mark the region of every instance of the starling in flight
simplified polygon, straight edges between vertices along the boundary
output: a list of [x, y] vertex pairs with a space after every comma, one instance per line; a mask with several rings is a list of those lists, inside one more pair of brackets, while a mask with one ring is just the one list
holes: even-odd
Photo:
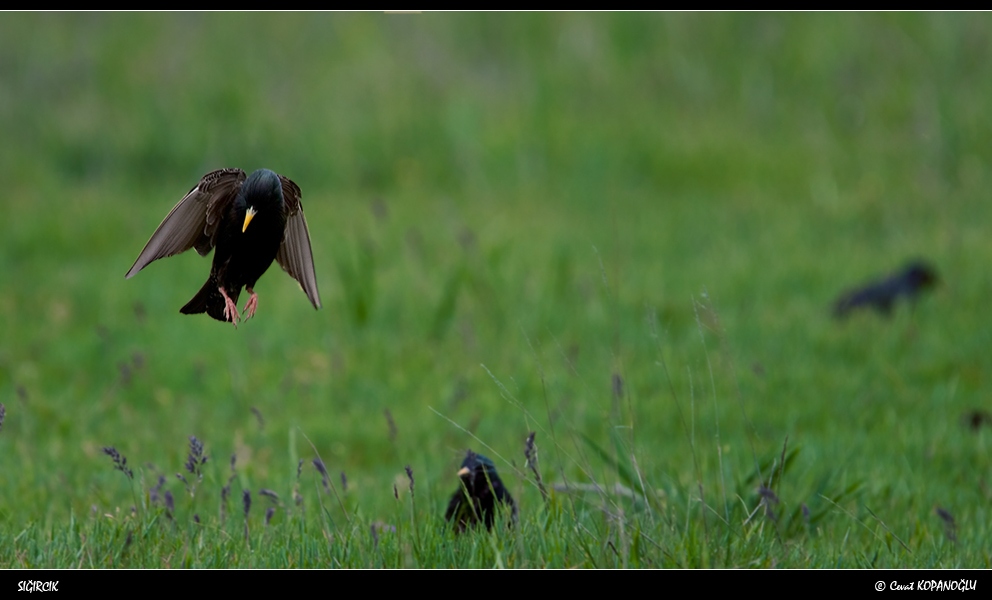
[[908, 300], [914, 300], [921, 291], [935, 285], [938, 280], [935, 270], [930, 266], [922, 262], [913, 262], [899, 272], [887, 278], [869, 283], [863, 286], [845, 293], [834, 303], [834, 317], [841, 318], [845, 317], [853, 310], [864, 307], [870, 307], [885, 315], [891, 314], [892, 308], [899, 297], [904, 297]]
[[241, 317], [236, 306], [242, 287], [246, 288], [250, 297], [244, 309], [249, 319], [257, 309], [258, 299], [253, 286], [275, 259], [286, 272], [296, 280], [316, 309], [321, 307], [316, 281], [309, 235], [301, 204], [300, 188], [290, 180], [267, 169], [260, 169], [248, 176], [241, 169], [227, 168], [208, 173], [172, 210], [158, 227], [126, 275], [129, 279], [152, 261], [177, 254], [194, 247], [202, 257], [215, 248], [210, 275], [201, 289], [180, 311], [185, 314], [206, 313], [218, 320], [231, 322], [236, 326]]
[[498, 503], [507, 504], [515, 521], [517, 514], [516, 505], [497, 474], [494, 463], [486, 457], [475, 453], [469, 449], [458, 473], [460, 480], [459, 488], [452, 496], [445, 514], [445, 519], [449, 521], [454, 520], [457, 531], [462, 532], [468, 527], [473, 526], [481, 520], [485, 523], [487, 529], [491, 529], [496, 517]]

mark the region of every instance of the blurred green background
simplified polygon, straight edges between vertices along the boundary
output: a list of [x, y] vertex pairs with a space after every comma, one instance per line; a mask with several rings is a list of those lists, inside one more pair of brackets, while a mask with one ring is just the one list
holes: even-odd
[[[907, 563], [989, 567], [990, 427], [972, 431], [961, 423], [967, 411], [990, 409], [989, 236], [991, 170], [992, 18], [985, 14], [177, 14], [4, 13], [0, 23], [0, 400], [7, 408], [0, 436], [0, 530], [12, 537], [27, 523], [55, 523], [132, 504], [132, 497], [100, 448], [113, 444], [144, 474], [144, 485], [181, 470], [190, 434], [204, 441], [212, 461], [208, 481], [219, 490], [233, 452], [243, 488], [291, 489], [299, 460], [320, 454], [331, 471], [347, 473], [349, 502], [368, 519], [395, 519], [394, 483], [405, 486], [404, 464], [414, 467], [425, 515], [442, 511], [466, 447], [492, 455], [527, 519], [542, 503], [524, 468], [523, 439], [536, 429], [545, 482], [624, 482], [622, 464], [634, 457], [640, 480], [662, 500], [658, 511], [687, 511], [694, 523], [756, 501], [755, 463], [779, 458], [784, 443], [798, 454], [774, 491], [796, 520], [804, 505], [823, 519], [813, 524], [834, 557], [849, 534], [867, 555], [884, 534], [866, 507], [918, 552]], [[156, 262], [128, 281], [123, 276], [162, 217], [205, 173], [220, 167], [271, 168], [301, 187], [324, 308], [316, 313], [296, 284], [275, 265], [260, 281], [257, 316], [239, 328], [177, 311], [204, 283], [211, 263], [192, 252]], [[837, 294], [917, 257], [934, 263], [943, 281], [935, 293], [885, 319], [867, 313], [836, 323], [828, 313]], [[959, 546], [948, 543], [937, 505], [955, 515]], [[699, 508], [699, 484], [710, 494]]]

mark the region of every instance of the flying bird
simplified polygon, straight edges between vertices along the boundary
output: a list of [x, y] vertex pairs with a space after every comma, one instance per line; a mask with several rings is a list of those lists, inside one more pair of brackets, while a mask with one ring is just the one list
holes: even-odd
[[903, 270], [884, 279], [874, 281], [844, 293], [834, 304], [833, 315], [838, 318], [846, 317], [853, 310], [865, 307], [869, 307], [884, 315], [890, 315], [894, 304], [901, 296], [912, 302], [920, 292], [933, 286], [939, 281], [936, 272], [929, 264], [917, 261], [909, 264]]
[[516, 520], [517, 510], [515, 503], [497, 474], [494, 463], [486, 457], [470, 451], [469, 449], [458, 473], [460, 480], [459, 488], [452, 496], [445, 514], [445, 519], [449, 521], [454, 520], [456, 529], [460, 532], [477, 524], [481, 519], [489, 530], [495, 521], [499, 502], [505, 505], [512, 511], [513, 520]]
[[236, 324], [242, 316], [237, 309], [237, 302], [243, 286], [251, 296], [244, 308], [246, 320], [254, 315], [259, 299], [253, 287], [274, 260], [298, 282], [315, 308], [321, 307], [316, 280], [309, 235], [301, 203], [301, 191], [294, 182], [267, 169], [260, 169], [247, 176], [241, 169], [227, 168], [210, 172], [172, 209], [153, 234], [126, 275], [129, 279], [154, 260], [179, 254], [193, 247], [203, 257], [215, 248], [210, 274], [200, 291], [179, 311], [184, 314], [206, 313], [215, 319]]

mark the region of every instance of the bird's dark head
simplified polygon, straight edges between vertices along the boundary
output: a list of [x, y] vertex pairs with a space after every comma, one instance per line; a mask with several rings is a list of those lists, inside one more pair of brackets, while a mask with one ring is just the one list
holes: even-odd
[[244, 203], [246, 214], [243, 226], [242, 232], [246, 231], [251, 221], [259, 212], [282, 211], [284, 202], [281, 180], [277, 174], [267, 169], [259, 169], [252, 173], [243, 183], [239, 194], [238, 203]]
[[905, 276], [912, 284], [916, 288], [930, 287], [938, 283], [939, 279], [934, 269], [929, 265], [921, 261], [916, 261], [908, 265], [905, 272]]
[[488, 458], [468, 450], [465, 458], [458, 472], [459, 476], [468, 488], [471, 491], [477, 488], [482, 489], [489, 486], [492, 480], [498, 479], [494, 463]]

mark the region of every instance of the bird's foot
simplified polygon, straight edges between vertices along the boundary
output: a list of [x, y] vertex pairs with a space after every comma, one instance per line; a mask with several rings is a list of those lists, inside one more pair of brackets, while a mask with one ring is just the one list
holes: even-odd
[[246, 288], [250, 294], [250, 298], [246, 304], [243, 312], [248, 313], [244, 320], [250, 319], [254, 314], [257, 308], [258, 302], [258, 295], [250, 288]]
[[217, 288], [225, 300], [225, 306], [224, 313], [225, 319], [231, 322], [237, 329], [237, 320], [240, 319], [240, 315], [235, 304], [222, 287]]

